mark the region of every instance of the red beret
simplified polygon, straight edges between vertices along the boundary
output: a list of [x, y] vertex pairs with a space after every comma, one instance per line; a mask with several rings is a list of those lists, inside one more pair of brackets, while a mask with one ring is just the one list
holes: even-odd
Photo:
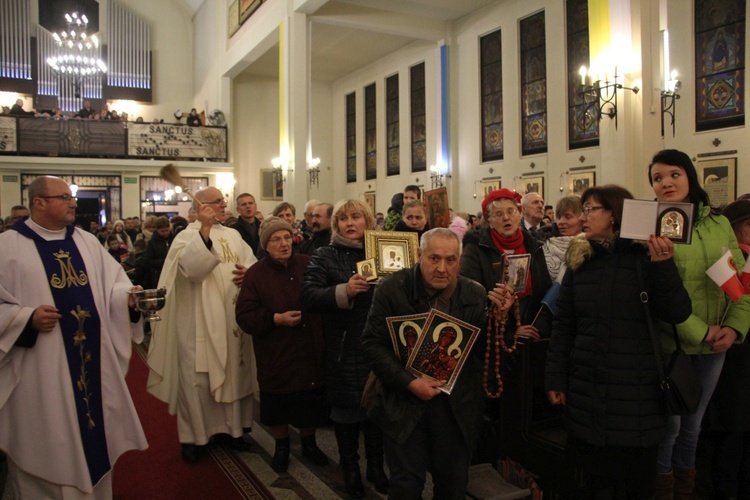
[[516, 192], [510, 190], [506, 188], [501, 189], [492, 191], [486, 196], [481, 205], [482, 209], [482, 214], [486, 216], [486, 209], [488, 205], [492, 202], [496, 200], [505, 198], [514, 201], [516, 205], [520, 205], [521, 201], [521, 195]]

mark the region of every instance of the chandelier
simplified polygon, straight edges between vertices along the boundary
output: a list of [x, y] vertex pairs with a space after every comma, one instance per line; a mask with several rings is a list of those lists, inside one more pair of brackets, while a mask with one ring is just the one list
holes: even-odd
[[97, 77], [102, 73], [107, 73], [107, 67], [100, 57], [100, 50], [98, 38], [93, 34], [90, 38], [87, 34], [88, 18], [84, 15], [79, 16], [77, 12], [65, 15], [67, 26], [66, 30], [52, 35], [57, 47], [57, 54], [47, 59], [47, 63], [57, 76], [70, 79], [74, 86], [76, 94], [80, 94], [81, 83], [91, 78]]

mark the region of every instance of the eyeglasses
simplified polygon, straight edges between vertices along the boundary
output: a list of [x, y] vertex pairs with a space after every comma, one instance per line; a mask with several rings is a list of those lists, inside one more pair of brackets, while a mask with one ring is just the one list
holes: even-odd
[[204, 204], [214, 204], [219, 205], [224, 204], [228, 204], [228, 200], [223, 198], [220, 198], [220, 199], [209, 201], [204, 202]]
[[516, 208], [510, 208], [504, 211], [502, 210], [499, 210], [490, 215], [490, 217], [495, 217], [499, 218], [503, 216], [503, 215], [507, 215], [508, 217], [512, 217], [518, 214], [519, 214], [519, 210]]
[[269, 244], [278, 244], [282, 242], [289, 242], [293, 241], [293, 239], [291, 235], [287, 233], [286, 235], [280, 236], [270, 238], [268, 241]]
[[589, 215], [591, 211], [593, 211], [601, 209], [605, 209], [605, 207], [603, 206], [594, 206], [586, 205], [585, 207], [584, 205], [582, 212], [585, 216]]
[[72, 201], [77, 201], [77, 197], [67, 194], [61, 194], [63, 195], [45, 196], [40, 196], [40, 198], [47, 199], [57, 199], [61, 200], [65, 203], [69, 203]]

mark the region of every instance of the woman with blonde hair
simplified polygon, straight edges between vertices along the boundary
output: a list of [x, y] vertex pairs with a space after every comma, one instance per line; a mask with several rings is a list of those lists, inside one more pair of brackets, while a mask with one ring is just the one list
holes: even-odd
[[369, 206], [360, 200], [345, 199], [337, 202], [333, 209], [331, 224], [332, 233], [331, 244], [316, 249], [305, 274], [301, 297], [302, 307], [322, 314], [325, 345], [326, 388], [340, 456], [340, 465], [347, 493], [354, 498], [365, 497], [358, 461], [359, 435], [364, 432], [367, 463], [367, 480], [373, 483], [378, 492], [387, 494], [389, 483], [383, 469], [383, 432], [370, 421], [360, 404], [363, 392], [370, 370], [361, 352], [360, 341], [372, 300], [373, 290], [365, 278], [357, 273], [357, 262], [365, 260], [364, 237], [365, 230], [374, 228], [375, 221]]

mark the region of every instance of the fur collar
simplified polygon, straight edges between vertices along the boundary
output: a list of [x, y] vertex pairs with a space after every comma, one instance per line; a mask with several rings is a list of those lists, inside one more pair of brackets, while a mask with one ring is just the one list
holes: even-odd
[[[575, 272], [598, 251], [585, 237], [585, 233], [581, 233], [573, 238], [571, 241], [566, 254], [566, 265]], [[612, 252], [648, 252], [647, 242], [620, 238], [618, 235], [613, 242]], [[599, 252], [604, 247], [599, 246]]]
[[584, 232], [571, 239], [571, 240], [566, 253], [566, 266], [576, 272], [594, 253], [594, 248], [586, 238]]

